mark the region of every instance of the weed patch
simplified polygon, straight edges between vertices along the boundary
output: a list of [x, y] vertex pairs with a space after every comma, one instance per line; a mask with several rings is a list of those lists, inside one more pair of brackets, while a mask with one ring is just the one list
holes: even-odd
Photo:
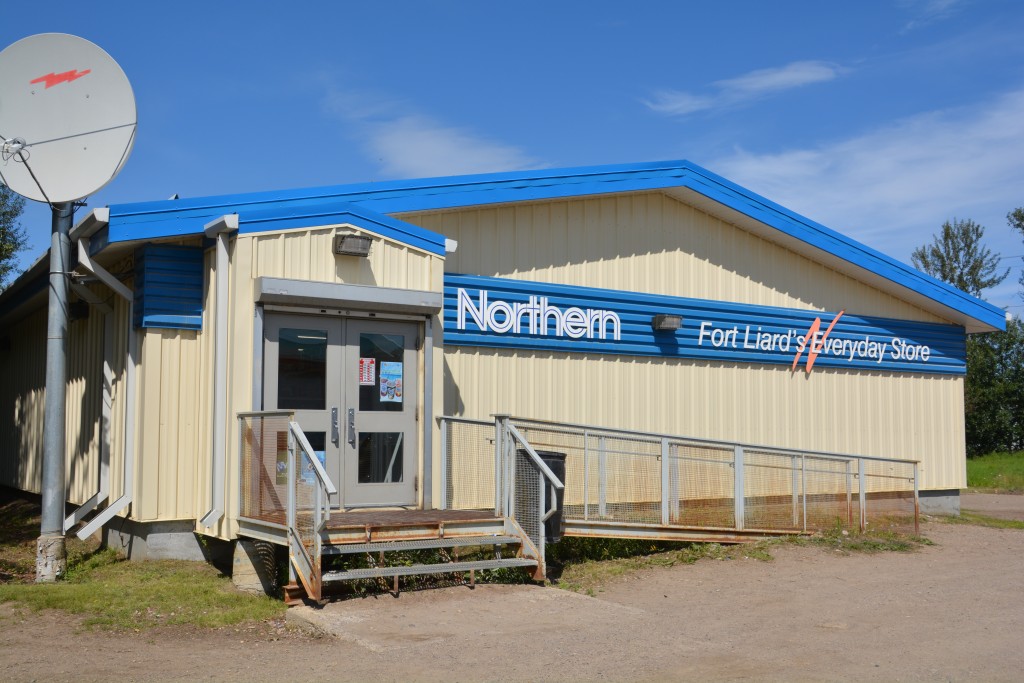
[[[574, 543], [555, 554], [563, 563], [550, 566], [549, 574], [555, 585], [565, 589], [593, 596], [605, 585], [619, 578], [631, 575], [643, 570], [689, 564], [702, 560], [721, 561], [753, 560], [772, 561], [772, 548], [787, 545], [815, 547], [844, 554], [888, 552], [908, 552], [933, 543], [928, 538], [905, 534], [895, 530], [874, 530], [863, 533], [850, 532], [838, 527], [812, 535], [767, 539], [753, 543], [725, 546], [713, 543], [677, 543], [623, 542], [619, 545], [611, 544], [602, 539], [565, 539]], [[649, 553], [629, 554], [631, 548], [649, 549]], [[549, 564], [553, 560], [549, 552]]]

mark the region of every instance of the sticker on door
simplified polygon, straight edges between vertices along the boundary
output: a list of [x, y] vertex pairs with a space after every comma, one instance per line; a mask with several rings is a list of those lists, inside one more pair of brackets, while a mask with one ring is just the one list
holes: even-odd
[[380, 382], [380, 402], [392, 402], [399, 403], [403, 402], [403, 363], [386, 361], [381, 363]]

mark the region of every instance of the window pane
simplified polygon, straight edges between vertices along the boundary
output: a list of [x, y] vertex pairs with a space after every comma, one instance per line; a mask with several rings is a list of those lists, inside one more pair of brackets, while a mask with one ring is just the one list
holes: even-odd
[[284, 328], [280, 330], [278, 348], [278, 386], [277, 409], [300, 409], [323, 410], [326, 405], [326, 378], [327, 330], [294, 329]]
[[[403, 363], [405, 340], [405, 335], [370, 333], [360, 333], [359, 356], [360, 368], [364, 370], [372, 365], [374, 375], [373, 384], [359, 384], [359, 411], [401, 411], [404, 403], [404, 367]], [[360, 374], [369, 377], [368, 373], [364, 372]]]
[[360, 433], [358, 448], [358, 483], [397, 483], [403, 481], [403, 432], [394, 432], [392, 433]]

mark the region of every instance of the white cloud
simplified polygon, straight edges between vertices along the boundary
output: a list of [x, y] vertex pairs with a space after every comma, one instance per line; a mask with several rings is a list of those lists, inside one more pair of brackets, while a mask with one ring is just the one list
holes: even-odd
[[680, 116], [699, 111], [733, 106], [775, 93], [832, 80], [846, 70], [837, 65], [821, 61], [798, 61], [779, 67], [755, 70], [734, 78], [717, 81], [711, 84], [715, 93], [704, 95], [670, 89], [661, 89], [655, 92], [650, 100], [645, 100], [644, 104], [657, 113]]
[[421, 116], [410, 115], [380, 123], [370, 124], [367, 128], [369, 134], [366, 144], [381, 165], [382, 172], [389, 177], [420, 177], [437, 175], [464, 174], [517, 170], [537, 167], [541, 164], [518, 148], [482, 137], [464, 129], [443, 125]]
[[943, 20], [953, 15], [958, 9], [957, 5], [961, 5], [963, 0], [904, 0], [900, 4], [916, 15], [905, 26], [901, 32], [905, 33], [937, 21]]
[[444, 124], [422, 114], [408, 112], [412, 108], [401, 101], [348, 90], [343, 92], [327, 82], [324, 106], [326, 111], [351, 126], [352, 136], [360, 141], [366, 155], [377, 163], [383, 176], [390, 178], [424, 177], [519, 170], [544, 166], [542, 162], [529, 156], [520, 148], [490, 138], [469, 129]]
[[[908, 263], [911, 249], [928, 242], [944, 221], [954, 217], [970, 218], [986, 226], [986, 239], [995, 251], [1010, 255], [1024, 252], [1018, 235], [1006, 227], [1005, 213], [1024, 204], [1024, 90], [1019, 90], [971, 107], [920, 114], [850, 139], [836, 141], [813, 148], [760, 154], [740, 150], [710, 163], [710, 168], [768, 198]], [[1000, 290], [994, 290], [989, 298], [998, 303], [1011, 303], [1017, 277], [1016, 270]]]
[[716, 100], [712, 97], [694, 95], [690, 93], [668, 89], [663, 89], [655, 92], [653, 98], [644, 102], [649, 108], [656, 112], [671, 115], [683, 115], [706, 109], [710, 109], [716, 105]]
[[719, 81], [713, 84], [736, 97], [750, 97], [762, 94], [790, 89], [834, 79], [842, 71], [838, 66], [820, 61], [798, 61], [781, 67], [756, 70], [735, 78]]

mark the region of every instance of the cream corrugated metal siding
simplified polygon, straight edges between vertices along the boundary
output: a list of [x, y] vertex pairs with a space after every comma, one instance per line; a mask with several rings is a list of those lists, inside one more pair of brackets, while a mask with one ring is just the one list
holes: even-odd
[[[339, 227], [347, 229], [353, 226], [327, 226], [277, 232], [242, 234], [232, 239], [230, 251], [231, 269], [228, 403], [227, 454], [225, 501], [228, 514], [213, 531], [217, 536], [230, 537], [235, 533], [233, 511], [238, 509], [238, 444], [237, 413], [253, 410], [255, 286], [258, 277], [273, 277], [341, 284], [350, 284], [433, 291], [441, 291], [443, 280], [443, 258], [377, 235], [368, 258], [340, 258], [333, 255], [332, 240]], [[202, 418], [196, 421], [203, 435], [198, 444], [195, 476], [197, 505], [194, 517], [201, 517], [211, 506], [210, 492], [212, 464], [210, 443], [212, 403], [207, 403]], [[214, 282], [211, 278], [206, 287], [203, 332], [198, 335], [203, 347], [200, 363], [204, 369], [204, 389], [208, 400], [212, 399], [215, 309]], [[442, 350], [435, 352], [435, 384], [441, 387]], [[206, 273], [213, 274], [214, 252], [209, 250], [206, 259]], [[436, 395], [434, 413], [440, 415], [442, 397]], [[440, 318], [434, 318], [435, 330], [441, 330]], [[419, 386], [423, 386], [422, 367]], [[172, 492], [165, 491], [160, 495], [169, 496]]]
[[458, 241], [458, 250], [447, 257], [445, 269], [449, 272], [516, 278], [544, 282], [803, 309], [816, 309], [929, 322], [947, 322], [925, 311], [663, 194], [649, 193], [424, 214], [411, 214], [403, 218]]
[[899, 375], [815, 370], [809, 377], [780, 366], [731, 365], [645, 358], [529, 352], [449, 347], [444, 354], [447, 367], [445, 413], [486, 420], [495, 412], [520, 416], [764, 445], [921, 460], [922, 487], [938, 489], [963, 487], [963, 411], [961, 378], [939, 375]]
[[[11, 325], [3, 334], [12, 347], [0, 360], [0, 413], [6, 423], [0, 429], [0, 458], [3, 484], [36, 493], [41, 490], [45, 388], [47, 310], [44, 306]], [[66, 414], [66, 483], [68, 500], [75, 504], [83, 502], [96, 494], [100, 484], [100, 446], [102, 439], [103, 364], [104, 358], [104, 316], [92, 308], [87, 318], [69, 323], [68, 340]], [[129, 307], [114, 297], [107, 302], [113, 307], [113, 387], [109, 431], [111, 449], [109, 490], [113, 499], [121, 494], [122, 454], [124, 414], [124, 360]], [[110, 294], [99, 284], [90, 288], [105, 300]]]
[[[446, 413], [484, 419], [499, 411], [530, 417], [769, 445], [922, 460], [922, 489], [951, 489], [965, 486], [962, 377], [855, 372], [818, 368], [809, 376], [780, 366], [718, 364], [695, 361], [447, 347]], [[661, 193], [646, 193], [405, 216], [409, 220], [459, 241], [458, 251], [446, 260], [447, 271], [762, 305], [829, 311], [928, 322], [949, 322]]]

